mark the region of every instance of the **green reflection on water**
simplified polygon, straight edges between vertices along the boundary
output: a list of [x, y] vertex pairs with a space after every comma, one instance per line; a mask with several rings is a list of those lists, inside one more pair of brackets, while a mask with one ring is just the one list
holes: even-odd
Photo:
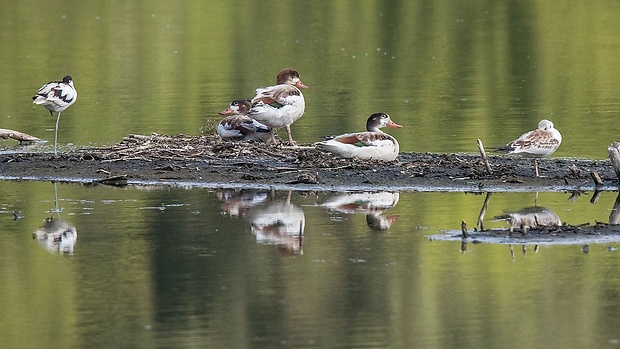
[[402, 1], [395, 2], [322, 0], [254, 3], [185, 1], [182, 5], [169, 1], [124, 2], [110, 1], [103, 3], [82, 1], [6, 4], [0, 5], [0, 58], [11, 67], [0, 71], [2, 101], [0, 111], [4, 128], [15, 129], [50, 139], [53, 121], [45, 111], [32, 105], [29, 98], [45, 82], [71, 74], [79, 91], [79, 101], [64, 113], [59, 136], [61, 144], [96, 145], [116, 143], [129, 133], [200, 134], [200, 129], [234, 98], [251, 97], [255, 88], [272, 84], [277, 70], [287, 66], [298, 68], [308, 88], [306, 115], [293, 126], [294, 137], [307, 144], [324, 136], [362, 129], [366, 117], [375, 111], [386, 111], [405, 128], [394, 131], [403, 151], [476, 152], [475, 139], [482, 138], [487, 145], [502, 145], [535, 126], [542, 117], [552, 119], [565, 138], [556, 155], [606, 158], [606, 146], [615, 139], [618, 128], [618, 62], [617, 58], [620, 5], [612, 1], [567, 4], [555, 1], [494, 2]]
[[[57, 185], [61, 219], [76, 227], [79, 235], [72, 255], [51, 253], [30, 237], [54, 208], [54, 186], [44, 182], [0, 182], [0, 228], [4, 234], [0, 247], [0, 270], [4, 281], [0, 285], [1, 326], [0, 341], [10, 347], [72, 346], [103, 347], [193, 346], [206, 343], [215, 347], [336, 346], [358, 347], [368, 343], [380, 347], [564, 347], [603, 346], [618, 336], [619, 253], [606, 251], [617, 244], [591, 245], [589, 254], [582, 253], [580, 245], [527, 247], [514, 246], [514, 258], [508, 245], [470, 244], [466, 253], [460, 253], [460, 242], [429, 241], [427, 236], [449, 229], [458, 229], [462, 218], [474, 225], [485, 196], [459, 193], [400, 193], [396, 206], [383, 208], [384, 214], [401, 216], [387, 231], [372, 230], [366, 223], [365, 214], [326, 208], [326, 204], [340, 195], [325, 193], [290, 193], [265, 193], [242, 210], [233, 210], [220, 193], [205, 189], [84, 187], [75, 185]], [[535, 203], [550, 208], [569, 224], [607, 220], [617, 194], [604, 192], [593, 205], [588, 193], [570, 202], [568, 193], [540, 193]], [[274, 206], [289, 207], [304, 214], [303, 245], [299, 250], [274, 246], [273, 240], [258, 239], [257, 218]], [[494, 193], [489, 203], [486, 220], [489, 227], [506, 225], [490, 220], [497, 214], [533, 205], [536, 193]], [[18, 210], [23, 218], [12, 221], [12, 211]], [[273, 226], [273, 234], [286, 225], [284, 221]]]

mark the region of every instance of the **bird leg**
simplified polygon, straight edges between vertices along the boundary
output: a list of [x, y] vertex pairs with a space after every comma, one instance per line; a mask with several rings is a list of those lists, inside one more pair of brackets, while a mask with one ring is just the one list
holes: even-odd
[[56, 122], [55, 130], [54, 147], [54, 155], [57, 155], [57, 137], [59, 124], [59, 120], [60, 118], [61, 112], [58, 112], [58, 114]]
[[544, 178], [547, 176], [543, 176], [539, 175], [539, 170], [537, 160], [538, 159], [534, 159], [535, 169], [535, 171], [536, 177], [540, 178]]
[[288, 134], [289, 142], [291, 146], [295, 146], [297, 145], [295, 141], [294, 141], [292, 137], [290, 125], [286, 125], [287, 132]]

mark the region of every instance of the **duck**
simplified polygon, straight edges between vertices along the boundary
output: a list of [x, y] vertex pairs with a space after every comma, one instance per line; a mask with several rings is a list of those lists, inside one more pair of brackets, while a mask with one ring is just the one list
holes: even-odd
[[[256, 95], [251, 100], [252, 106], [248, 112], [248, 116], [270, 127], [277, 129], [284, 127], [286, 128], [290, 145], [296, 145], [291, 132], [291, 125], [303, 115], [305, 110], [305, 99], [300, 89], [309, 88], [301, 80], [298, 71], [291, 68], [287, 68], [280, 71], [276, 77], [276, 85], [262, 88], [256, 89]], [[272, 133], [272, 139], [275, 143], [275, 133]]]
[[247, 114], [250, 108], [250, 104], [248, 100], [233, 100], [229, 105], [227, 109], [218, 113], [221, 115], [229, 115], [221, 120], [217, 127], [217, 132], [220, 137], [225, 140], [237, 140], [248, 141], [253, 140], [268, 141], [272, 139], [271, 128], [247, 116]]
[[375, 159], [386, 161], [391, 161], [395, 160], [399, 153], [399, 143], [394, 137], [380, 130], [382, 127], [401, 128], [402, 126], [392, 121], [390, 116], [386, 113], [381, 112], [372, 114], [367, 120], [366, 125], [367, 132], [352, 133], [340, 135], [325, 141], [314, 143], [317, 149], [323, 151], [328, 152], [343, 158]]
[[59, 121], [61, 113], [74, 103], [77, 99], [77, 92], [74, 86], [72, 77], [69, 74], [63, 77], [62, 81], [51, 81], [43, 85], [38, 91], [36, 95], [32, 97], [33, 103], [44, 107], [49, 110], [50, 113], [53, 117], [53, 112], [57, 112], [57, 118], [55, 126], [54, 151], [55, 156], [57, 153], [57, 142]]
[[553, 122], [543, 118], [538, 124], [537, 129], [525, 133], [515, 140], [502, 147], [496, 149], [496, 151], [508, 154], [516, 154], [527, 157], [534, 158], [535, 173], [536, 177], [544, 177], [539, 174], [538, 162], [536, 161], [540, 158], [546, 157], [554, 153], [559, 147], [562, 141], [562, 137], [559, 131], [554, 128]]

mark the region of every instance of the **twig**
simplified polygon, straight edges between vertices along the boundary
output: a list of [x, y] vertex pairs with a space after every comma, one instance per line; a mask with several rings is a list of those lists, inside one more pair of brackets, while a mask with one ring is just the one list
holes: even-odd
[[601, 191], [597, 190], [595, 190], [593, 195], [590, 200], [590, 203], [595, 204], [597, 203], [601, 193]]
[[485, 198], [485, 199], [478, 217], [477, 226], [478, 226], [480, 231], [484, 230], [483, 224], [484, 216], [485, 216], [492, 193], [491, 192], [487, 192]]
[[350, 165], [344, 165], [342, 166], [330, 168], [326, 168], [326, 170], [338, 170], [352, 168], [352, 166]]
[[485, 164], [486, 169], [489, 174], [492, 174], [492, 170], [485, 151], [482, 141], [480, 139], [476, 139], [479, 151]]
[[255, 146], [253, 146], [253, 149], [258, 151], [275, 157], [285, 158], [288, 156], [280, 154], [276, 153], [263, 149], [259, 148]]
[[596, 171], [594, 171], [590, 173], [592, 178], [595, 183], [596, 187], [601, 186], [603, 185], [603, 181], [600, 176]]
[[461, 223], [462, 238], [464, 238], [464, 239], [468, 237], [467, 225], [465, 221], [463, 219]]

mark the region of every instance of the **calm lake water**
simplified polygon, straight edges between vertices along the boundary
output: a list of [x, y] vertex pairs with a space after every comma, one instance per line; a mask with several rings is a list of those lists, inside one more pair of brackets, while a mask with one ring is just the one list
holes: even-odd
[[[4, 348], [79, 347], [173, 347], [258, 348], [287, 347], [478, 348], [482, 347], [547, 348], [619, 347], [620, 338], [620, 241], [589, 245], [589, 253], [583, 253], [583, 243], [560, 245], [469, 244], [463, 253], [460, 241], [436, 241], [428, 237], [460, 229], [461, 219], [474, 226], [485, 196], [461, 193], [330, 193], [247, 191], [203, 189], [84, 186], [43, 182], [5, 182], [0, 182], [0, 273], [4, 276], [0, 288], [0, 341]], [[570, 199], [571, 193], [533, 193], [494, 193], [488, 204], [485, 228], [508, 226], [493, 217], [537, 204], [555, 212], [564, 223], [608, 222], [617, 194], [604, 191], [593, 205], [590, 192]], [[50, 242], [50, 217], [62, 221], [63, 237]]]
[[[590, 244], [587, 255], [580, 244], [525, 246], [501, 244], [470, 244], [464, 253], [459, 241], [432, 241], [429, 236], [460, 228], [461, 219], [474, 226], [485, 196], [460, 193], [386, 193], [352, 198], [342, 193], [233, 192], [199, 188], [118, 187], [55, 185], [47, 182], [0, 182], [0, 271], [0, 347], [5, 348], [99, 348], [142, 347], [287, 348], [291, 347], [476, 348], [620, 347], [620, 254], [617, 242]], [[378, 111], [388, 112], [404, 128], [391, 131], [406, 152], [476, 152], [476, 137], [491, 145], [502, 145], [534, 127], [542, 117], [552, 120], [565, 138], [555, 156], [606, 159], [608, 143], [618, 140], [620, 109], [620, 2], [510, 1], [344, 1], [340, 0], [239, 2], [171, 1], [49, 1], [0, 2], [0, 80], [0, 126], [53, 140], [54, 117], [29, 99], [43, 83], [71, 74], [80, 97], [60, 119], [59, 144], [66, 148], [115, 144], [128, 134], [208, 134], [231, 99], [252, 96], [255, 88], [273, 84], [276, 73], [285, 66], [297, 68], [305, 84], [306, 114], [291, 127], [296, 141], [310, 144], [328, 135], [361, 130], [368, 115]], [[492, 217], [536, 205], [547, 207], [569, 224], [608, 222], [617, 194], [605, 192], [591, 205], [592, 192], [571, 198], [569, 193], [493, 193], [486, 218], [487, 227], [506, 227]], [[359, 201], [377, 198], [380, 211], [336, 205], [347, 200]], [[0, 140], [0, 150], [15, 151], [16, 141]], [[52, 231], [65, 232], [60, 241], [47, 239]], [[52, 151], [49, 143], [35, 150]]]
[[[305, 116], [293, 125], [293, 136], [303, 144], [322, 140], [324, 136], [363, 129], [366, 117], [377, 111], [386, 111], [404, 128], [391, 131], [400, 142], [402, 151], [477, 152], [475, 138], [481, 138], [488, 145], [502, 145], [535, 127], [541, 118], [550, 118], [565, 137], [556, 155], [606, 159], [607, 147], [620, 131], [620, 62], [617, 58], [620, 51], [620, 3], [614, 1], [573, 2], [557, 1], [390, 1], [344, 1], [340, 0], [239, 2], [171, 1], [68, 1], [0, 3], [0, 59], [8, 65], [0, 71], [0, 127], [17, 129], [52, 141], [54, 120], [45, 109], [32, 104], [30, 98], [43, 83], [71, 74], [79, 94], [78, 101], [62, 115], [58, 142], [78, 146], [115, 144], [129, 133], [201, 134], [201, 127], [219, 120], [217, 112], [225, 109], [230, 100], [253, 96], [254, 88], [272, 85], [280, 68], [295, 67], [310, 89], [304, 91], [307, 105]], [[8, 148], [14, 141], [0, 143]]]

